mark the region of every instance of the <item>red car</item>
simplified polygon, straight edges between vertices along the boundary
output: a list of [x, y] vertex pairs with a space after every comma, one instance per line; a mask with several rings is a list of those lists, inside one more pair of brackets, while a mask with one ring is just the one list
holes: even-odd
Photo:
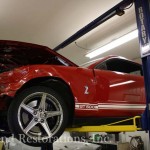
[[[6, 124], [7, 122], [11, 132], [18, 138], [30, 145], [39, 145], [45, 143], [46, 140], [50, 140], [61, 135], [65, 128], [69, 126], [94, 125], [109, 123], [120, 118], [126, 118], [137, 115], [141, 115], [145, 108], [145, 98], [144, 83], [142, 73], [142, 66], [136, 63], [121, 57], [115, 56], [110, 56], [79, 66], [70, 61], [47, 47], [38, 45], [20, 42], [8, 41], [0, 41], [0, 99], [1, 123], [0, 128], [7, 129]], [[24, 136], [22, 139], [20, 135]]]

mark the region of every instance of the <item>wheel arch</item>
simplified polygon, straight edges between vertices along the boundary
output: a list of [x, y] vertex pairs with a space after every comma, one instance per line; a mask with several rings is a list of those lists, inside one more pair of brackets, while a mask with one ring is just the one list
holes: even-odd
[[62, 97], [66, 103], [68, 107], [69, 113], [69, 122], [68, 126], [72, 125], [73, 119], [75, 108], [75, 102], [73, 94], [71, 89], [67, 83], [61, 79], [56, 77], [38, 77], [40, 78], [35, 78], [30, 80], [21, 87], [16, 93], [16, 95], [21, 92], [25, 89], [32, 86], [44, 86], [49, 87], [59, 94]]

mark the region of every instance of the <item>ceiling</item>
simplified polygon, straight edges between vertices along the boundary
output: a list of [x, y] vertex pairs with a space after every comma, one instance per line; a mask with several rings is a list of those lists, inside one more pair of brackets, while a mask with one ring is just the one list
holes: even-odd
[[[14, 40], [40, 44], [50, 47], [52, 49], [65, 40], [80, 29], [112, 7], [116, 4], [122, 0], [119, 0], [61, 0], [29, 0], [31, 1], [23, 0], [0, 0], [0, 38], [3, 40]], [[117, 16], [111, 19], [103, 24], [82, 37], [76, 41], [79, 46], [84, 48], [80, 48], [73, 43], [62, 49], [57, 52], [68, 58], [77, 64], [81, 64], [91, 60], [85, 57], [85, 56], [89, 51], [97, 48], [102, 46], [123, 35], [137, 28], [135, 18], [134, 7], [133, 5], [131, 9], [126, 10], [126, 14], [121, 17]], [[118, 47], [97, 57], [102, 57], [108, 55], [120, 55], [126, 57], [130, 59], [135, 59], [140, 58], [140, 52], [139, 48], [138, 39], [135, 39]]]

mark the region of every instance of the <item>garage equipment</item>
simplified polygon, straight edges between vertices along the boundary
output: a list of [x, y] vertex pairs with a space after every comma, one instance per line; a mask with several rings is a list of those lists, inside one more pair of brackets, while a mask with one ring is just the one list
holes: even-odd
[[[142, 121], [143, 129], [149, 131], [149, 141], [150, 139], [150, 1], [148, 0], [136, 0], [135, 3], [135, 9], [136, 13], [137, 23], [139, 34], [139, 40], [141, 52], [142, 62], [143, 66], [144, 78], [145, 83], [146, 97], [146, 104], [147, 106], [145, 111], [142, 117]], [[150, 145], [149, 146], [150, 148]]]
[[[120, 16], [124, 14], [124, 11], [126, 7], [133, 3], [135, 4], [135, 8], [137, 23], [139, 34], [139, 41], [140, 45], [141, 53], [143, 68], [145, 84], [146, 94], [146, 108], [144, 114], [142, 114], [141, 122], [142, 124], [142, 129], [145, 130], [150, 131], [150, 69], [149, 70], [150, 66], [150, 1], [148, 0], [124, 0], [122, 1], [106, 12], [102, 15], [97, 18], [81, 29], [73, 35], [60, 44], [53, 49], [56, 51], [57, 51], [62, 48], [63, 48], [79, 38], [107, 20], [116, 15], [120, 15]], [[94, 129], [91, 127], [84, 127], [73, 129], [67, 129], [70, 131], [88, 131], [95, 131], [93, 130], [99, 131], [108, 131], [109, 127], [109, 125], [108, 125], [106, 126], [105, 126], [104, 130], [100, 127], [96, 127], [96, 129]], [[128, 126], [121, 126], [118, 128], [123, 130], [126, 131], [128, 130]], [[150, 136], [150, 132], [149, 133], [149, 138]], [[134, 129], [136, 130], [136, 126]], [[115, 130], [115, 128], [112, 129]]]
[[[84, 126], [76, 128], [67, 128], [66, 131], [73, 132], [133, 132], [138, 130], [142, 130], [142, 128], [137, 125], [140, 123], [141, 116], [137, 116], [135, 117], [123, 120], [109, 124], [105, 125], [95, 126]], [[130, 122], [128, 121], [132, 121], [132, 124], [127, 124], [127, 122]]]
[[[73, 132], [133, 132], [138, 130], [142, 130], [141, 126], [140, 125], [141, 120], [141, 116], [135, 116], [135, 117], [123, 120], [109, 124], [105, 125], [97, 126], [84, 126], [76, 128], [67, 128], [66, 131]], [[41, 150], [53, 150], [53, 145], [54, 144], [50, 143], [49, 144], [45, 146], [45, 145], [41, 147]], [[132, 121], [132, 124], [127, 124], [127, 122], [129, 122]], [[122, 125], [119, 125], [120, 124]]]

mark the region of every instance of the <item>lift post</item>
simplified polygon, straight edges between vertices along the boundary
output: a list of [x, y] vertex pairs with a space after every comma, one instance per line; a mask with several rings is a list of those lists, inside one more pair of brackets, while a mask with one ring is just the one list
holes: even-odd
[[144, 114], [143, 115], [143, 121], [142, 121], [144, 126], [143, 128], [148, 131], [149, 131], [149, 140], [150, 138], [150, 1], [148, 0], [135, 0], [135, 9], [136, 13], [137, 25], [139, 33], [139, 40], [141, 52], [142, 61], [143, 67], [144, 79], [145, 83], [146, 97], [146, 109]]

